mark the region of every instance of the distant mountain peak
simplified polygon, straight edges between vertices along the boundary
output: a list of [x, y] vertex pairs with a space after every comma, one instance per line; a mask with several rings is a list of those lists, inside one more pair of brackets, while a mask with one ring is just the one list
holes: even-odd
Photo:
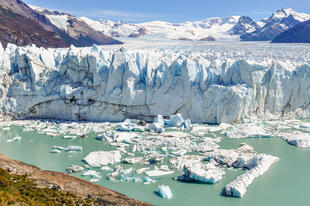
[[291, 8], [283, 9], [284, 8], [280, 8], [274, 12], [273, 13], [269, 19], [281, 19], [289, 17], [290, 15], [294, 17], [294, 19], [295, 19], [301, 22], [305, 21], [309, 19], [310, 19], [310, 15], [309, 14], [297, 12]]

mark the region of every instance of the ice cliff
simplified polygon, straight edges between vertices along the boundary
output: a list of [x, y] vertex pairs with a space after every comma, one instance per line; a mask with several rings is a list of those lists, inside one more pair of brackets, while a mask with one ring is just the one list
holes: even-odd
[[15, 118], [33, 117], [38, 118], [53, 118], [71, 120], [111, 121], [122, 121], [128, 118], [133, 119], [153, 120], [159, 114], [166, 116], [181, 113], [184, 119], [190, 119], [195, 122], [218, 123], [228, 123], [251, 117], [270, 117], [270, 115], [280, 116], [292, 112], [298, 111], [305, 116], [310, 112], [310, 55], [309, 48], [302, 46], [286, 46], [265, 44], [235, 43], [209, 43], [151, 44], [142, 46], [135, 42], [123, 46], [95, 46], [88, 48], [50, 49], [31, 47], [17, 47], [11, 44], [4, 50], [0, 45], [0, 110], [2, 116], [11, 116]]

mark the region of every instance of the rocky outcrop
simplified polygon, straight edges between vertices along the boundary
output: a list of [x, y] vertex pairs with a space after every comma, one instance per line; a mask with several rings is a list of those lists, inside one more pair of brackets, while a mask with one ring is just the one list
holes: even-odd
[[[0, 106], [2, 115], [10, 115], [16, 118], [49, 118], [71, 120], [109, 121], [122, 121], [126, 119], [140, 119], [151, 121], [160, 114], [166, 117], [175, 114], [180, 113], [184, 119], [190, 119], [195, 122], [222, 123], [228, 123], [255, 116], [262, 117], [279, 117], [297, 110], [303, 115], [307, 116], [310, 108], [309, 78], [310, 67], [307, 63], [309, 59], [307, 48], [294, 48], [294, 52], [286, 48], [260, 48], [259, 52], [256, 47], [250, 48], [223, 47], [219, 43], [218, 47], [204, 47], [200, 53], [189, 49], [167, 50], [106, 47], [101, 49], [97, 47], [79, 49], [72, 47], [68, 49], [47, 49], [32, 47], [18, 48], [10, 44], [6, 50], [0, 49], [0, 67], [1, 88]], [[268, 56], [274, 56], [271, 62]], [[241, 54], [246, 48], [246, 53]]]

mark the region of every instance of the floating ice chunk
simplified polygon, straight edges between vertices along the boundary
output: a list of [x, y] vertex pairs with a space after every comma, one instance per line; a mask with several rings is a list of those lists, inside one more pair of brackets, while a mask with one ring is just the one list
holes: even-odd
[[183, 169], [184, 173], [184, 177], [188, 180], [192, 180], [210, 184], [214, 184], [220, 180], [222, 179], [223, 175], [225, 175], [225, 173], [224, 169], [221, 168], [209, 163], [208, 164], [198, 163], [193, 163], [195, 164], [191, 164], [185, 165]]
[[108, 166], [104, 166], [100, 168], [100, 170], [105, 171], [112, 171], [114, 170], [110, 167]]
[[115, 164], [116, 163], [121, 162], [121, 156], [120, 151], [116, 150], [114, 151], [98, 151], [92, 152], [85, 157], [84, 160], [87, 164], [93, 167], [99, 167], [111, 164]]
[[177, 113], [179, 114], [173, 115], [170, 116], [170, 120], [166, 120], [165, 122], [165, 126], [166, 125], [169, 127], [181, 127], [183, 125], [184, 119], [183, 119], [181, 114]]
[[102, 135], [98, 135], [96, 138], [96, 140], [103, 141], [101, 140], [105, 140], [104, 136]]
[[163, 125], [159, 123], [152, 123], [148, 126], [151, 128], [149, 129], [158, 133], [162, 133], [166, 130], [164, 130], [164, 125]]
[[145, 174], [150, 177], [157, 177], [162, 176], [169, 175], [174, 173], [174, 171], [165, 171], [157, 169], [153, 170], [151, 170], [145, 171]]
[[57, 149], [53, 149], [49, 152], [52, 153], [61, 153], [61, 151]]
[[62, 138], [67, 139], [72, 139], [73, 140], [77, 138], [77, 136], [65, 136]]
[[10, 129], [10, 127], [4, 127], [6, 128], [2, 128], [2, 130], [7, 131], [11, 130]]
[[184, 155], [186, 156], [182, 156], [170, 159], [169, 161], [172, 165], [172, 168], [180, 170], [185, 166], [183, 165], [189, 164], [198, 163], [202, 161], [203, 157], [196, 155]]
[[162, 115], [159, 115], [154, 119], [153, 124], [152, 122], [149, 126], [151, 131], [152, 130], [158, 133], [163, 133], [164, 131], [164, 126], [165, 122], [163, 117]]
[[70, 152], [71, 151], [81, 151], [84, 149], [80, 146], [70, 146], [65, 149]]
[[184, 121], [183, 124], [184, 128], [190, 130], [194, 127], [192, 125], [190, 119], [188, 119]]
[[144, 159], [143, 157], [133, 157], [131, 158], [124, 158], [122, 161], [122, 163], [129, 164], [138, 164], [143, 163]]
[[131, 139], [137, 136], [137, 134], [135, 133], [124, 132], [116, 134], [115, 139], [116, 142], [118, 142], [131, 143]]
[[133, 131], [140, 132], [144, 132], [144, 128], [140, 126], [139, 126], [135, 123], [134, 123], [130, 120], [126, 119], [128, 120], [126, 120], [122, 123], [117, 125], [115, 129], [118, 131], [123, 131], [128, 132]]
[[169, 171], [170, 170], [168, 166], [169, 165], [164, 165], [160, 166], [161, 171], [162, 170]]
[[100, 173], [93, 170], [87, 170], [89, 171], [85, 171], [82, 175], [84, 176], [88, 176], [92, 178], [91, 179], [90, 181], [92, 182], [96, 182], [100, 180], [102, 178]]
[[164, 199], [171, 199], [173, 195], [171, 189], [167, 186], [163, 185], [159, 185], [157, 192], [158, 195]]
[[83, 171], [85, 169], [81, 166], [76, 165], [72, 165], [69, 167], [65, 169], [70, 173], [75, 173]]
[[137, 175], [138, 174], [141, 174], [150, 169], [147, 167], [143, 167], [136, 170]]
[[310, 134], [306, 133], [304, 133], [297, 131], [293, 131], [295, 132], [287, 133], [280, 133], [279, 136], [290, 144], [295, 146], [304, 148], [309, 147], [310, 147]]
[[239, 176], [232, 182], [227, 185], [224, 190], [224, 194], [228, 196], [232, 196], [241, 198], [246, 192], [246, 188], [252, 183], [254, 179], [262, 175], [268, 170], [271, 165], [279, 160], [279, 159], [280, 158], [269, 155], [262, 154], [258, 156], [257, 162], [256, 166], [249, 170], [245, 173]]
[[254, 123], [250, 123], [248, 124], [241, 124], [235, 127], [233, 127], [225, 132], [225, 135], [230, 138], [239, 138], [264, 137], [269, 137], [270, 135], [265, 130], [265, 129], [258, 125]]
[[208, 153], [205, 159], [210, 162], [215, 162], [219, 164], [224, 165], [228, 167], [243, 168], [250, 169], [255, 166], [256, 166], [257, 156], [253, 148], [250, 146], [244, 143], [243, 143], [236, 149], [227, 150], [225, 149], [217, 149], [212, 152]]
[[54, 146], [53, 149], [62, 150], [66, 150], [66, 148], [59, 146]]
[[7, 142], [17, 142], [21, 141], [22, 137], [18, 136], [11, 139], [5, 141]]
[[300, 127], [300, 128], [305, 129], [309, 129], [310, 127], [310, 123], [307, 123], [305, 122], [301, 124]]

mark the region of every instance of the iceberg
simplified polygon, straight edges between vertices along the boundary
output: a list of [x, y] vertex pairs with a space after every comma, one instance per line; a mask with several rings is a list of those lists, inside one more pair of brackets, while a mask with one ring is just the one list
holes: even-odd
[[[224, 169], [221, 168], [209, 163], [207, 164], [199, 163], [195, 163], [193, 164], [185, 165], [183, 169], [184, 175], [184, 180], [189, 180], [201, 182], [209, 184], [214, 184], [222, 179], [222, 178], [225, 174], [225, 173]], [[178, 178], [181, 179], [182, 179], [182, 177]]]
[[169, 186], [161, 185], [159, 185], [157, 192], [158, 195], [164, 199], [171, 199], [173, 195], [171, 189], [170, 190]]
[[152, 177], [157, 177], [162, 176], [169, 175], [174, 173], [174, 171], [169, 171], [171, 170], [166, 171], [157, 169], [153, 170], [148, 170], [144, 172], [147, 176]]
[[184, 119], [183, 119], [181, 114], [178, 114], [170, 116], [170, 119], [165, 121], [165, 125], [167, 125], [169, 127], [181, 127], [183, 125]]
[[246, 192], [247, 187], [252, 183], [254, 179], [264, 174], [269, 169], [271, 165], [279, 160], [279, 159], [280, 158], [269, 155], [261, 154], [263, 155], [258, 155], [256, 166], [247, 171], [243, 174], [239, 176], [233, 181], [226, 186], [224, 190], [224, 194], [228, 196], [232, 196], [241, 198]]
[[295, 146], [305, 148], [309, 148], [310, 146], [310, 135], [309, 133], [305, 133], [297, 131], [296, 131], [289, 133], [285, 133], [283, 132], [279, 134], [280, 137], [288, 143]]
[[225, 149], [217, 149], [211, 152], [207, 153], [205, 160], [209, 162], [215, 162], [221, 165], [225, 165], [227, 167], [250, 169], [256, 166], [257, 160], [257, 155], [253, 148], [250, 146], [244, 143], [243, 143], [236, 149], [227, 150]]
[[105, 166], [111, 164], [111, 165], [116, 163], [121, 162], [121, 156], [120, 151], [116, 150], [114, 151], [97, 151], [89, 153], [83, 160], [89, 165], [93, 167], [98, 167]]
[[65, 136], [62, 138], [67, 139], [72, 139], [73, 140], [77, 138], [76, 136]]
[[70, 152], [71, 150], [71, 152], [74, 151], [81, 151], [84, 149], [80, 146], [70, 146], [65, 149]]
[[61, 153], [61, 150], [55, 149], [53, 149], [49, 152], [52, 153], [56, 153], [54, 154]]

